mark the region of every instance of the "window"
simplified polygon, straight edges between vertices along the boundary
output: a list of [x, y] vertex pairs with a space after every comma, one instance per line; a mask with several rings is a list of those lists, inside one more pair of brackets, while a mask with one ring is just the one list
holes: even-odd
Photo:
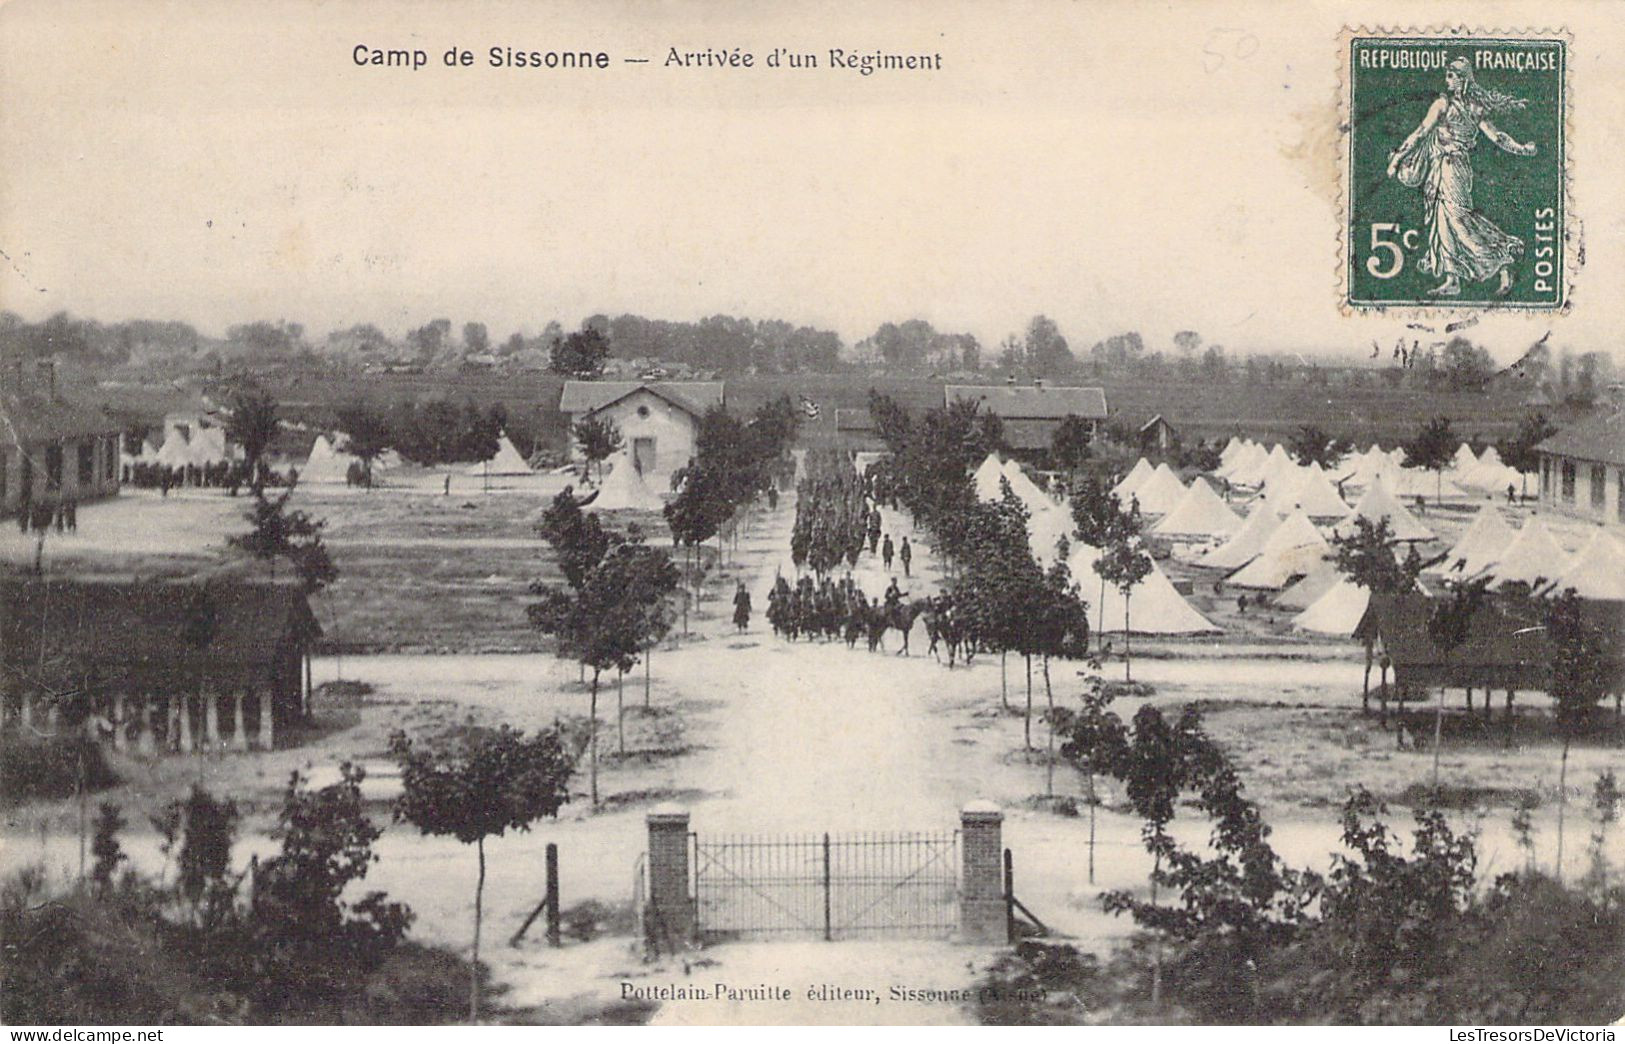
[[1616, 472], [1617, 481], [1616, 500], [1616, 516], [1619, 521], [1625, 521], [1625, 467], [1620, 467]]
[[63, 471], [63, 447], [59, 444], [54, 444], [46, 447], [45, 456], [46, 478], [46, 488], [49, 493], [61, 490]]
[[1590, 495], [1591, 507], [1597, 511], [1603, 511], [1606, 497], [1606, 470], [1603, 465], [1593, 464], [1590, 469]]
[[105, 441], [104, 448], [104, 476], [106, 481], [110, 483], [115, 481], [118, 464], [118, 455], [119, 436], [112, 436]]
[[77, 480], [80, 488], [87, 489], [93, 485], [95, 480], [95, 441], [87, 440], [77, 444]]
[[1570, 461], [1562, 461], [1561, 466], [1561, 496], [1564, 501], [1572, 502], [1575, 498], [1576, 472], [1576, 465]]
[[1543, 499], [1551, 497], [1551, 463], [1550, 458], [1542, 456], [1540, 464], [1540, 491]]

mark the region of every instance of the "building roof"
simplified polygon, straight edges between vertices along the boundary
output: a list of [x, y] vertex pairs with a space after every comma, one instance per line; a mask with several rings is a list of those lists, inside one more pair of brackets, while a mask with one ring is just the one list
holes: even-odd
[[995, 385], [990, 386], [944, 385], [944, 405], [951, 405], [957, 398], [979, 402], [982, 407], [1006, 420], [1042, 420], [1057, 421], [1069, 415], [1074, 415], [1084, 419], [1103, 420], [1108, 416], [1104, 390], [1097, 387], [1070, 387]]
[[1162, 426], [1172, 430], [1172, 425], [1159, 413], [1153, 416], [1138, 429], [1139, 433], [1144, 433], [1159, 424]]
[[[105, 669], [169, 672], [203, 666], [219, 672], [271, 665], [291, 641], [302, 646], [322, 633], [303, 592], [296, 583], [251, 582], [223, 577], [204, 581], [144, 580], [133, 581], [53, 579], [46, 584], [31, 578], [0, 579], [0, 597], [7, 609], [0, 617], [0, 653], [11, 659], [20, 651], [38, 650], [41, 620], [45, 621], [49, 654]], [[187, 640], [187, 633], [199, 618], [212, 618], [207, 642], [200, 647]]]
[[698, 418], [707, 410], [725, 402], [725, 383], [701, 381], [572, 381], [564, 383], [558, 411], [570, 415], [592, 413], [615, 403], [640, 390], [646, 390]]
[[1430, 637], [1428, 623], [1437, 601], [1419, 593], [1373, 595], [1353, 634], [1359, 639], [1378, 639], [1394, 665], [1396, 678], [1403, 683], [1461, 688], [1471, 686], [1492, 686], [1498, 689], [1543, 689], [1547, 681], [1550, 652], [1544, 630], [1505, 614], [1492, 603], [1486, 603], [1471, 617], [1466, 640], [1447, 655]]
[[1617, 410], [1592, 418], [1564, 429], [1536, 445], [1537, 452], [1588, 461], [1625, 465], [1625, 410]]
[[121, 430], [121, 424], [102, 410], [38, 396], [17, 394], [9, 389], [0, 390], [0, 443], [9, 444], [15, 439], [25, 443], [50, 442], [79, 436], [118, 434]]

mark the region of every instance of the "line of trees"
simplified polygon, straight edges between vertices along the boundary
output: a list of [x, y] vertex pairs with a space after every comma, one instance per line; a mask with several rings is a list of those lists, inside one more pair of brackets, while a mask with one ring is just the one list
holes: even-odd
[[[682, 580], [668, 552], [647, 545], [635, 529], [624, 535], [605, 529], [596, 514], [583, 513], [570, 491], [563, 491], [554, 500], [537, 526], [540, 534], [552, 547], [567, 583], [562, 587], [539, 580], [531, 584], [531, 592], [540, 597], [525, 610], [533, 627], [558, 639], [559, 655], [573, 659], [591, 672], [588, 733], [589, 785], [593, 808], [598, 806], [598, 699], [603, 673], [612, 669], [622, 675], [651, 654], [655, 644], [669, 632], [675, 616], [672, 606]], [[617, 704], [617, 722], [624, 754], [624, 705]]]

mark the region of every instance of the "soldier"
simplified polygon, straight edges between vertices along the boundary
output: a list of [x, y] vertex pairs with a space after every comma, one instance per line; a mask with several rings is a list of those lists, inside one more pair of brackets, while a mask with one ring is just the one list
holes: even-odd
[[751, 598], [742, 579], [738, 582], [733, 602], [735, 608], [733, 620], [738, 631], [742, 633], [748, 628], [751, 611]]
[[883, 542], [881, 552], [884, 567], [888, 573], [891, 571], [894, 554], [894, 546], [890, 534], [886, 534]]
[[898, 554], [906, 579], [912, 575], [910, 571], [912, 556], [912, 552], [910, 543], [908, 537], [904, 535]]

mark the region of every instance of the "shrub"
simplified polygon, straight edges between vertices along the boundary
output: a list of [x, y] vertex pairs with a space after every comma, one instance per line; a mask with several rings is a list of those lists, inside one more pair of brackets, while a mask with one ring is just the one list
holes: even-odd
[[120, 782], [119, 777], [107, 763], [101, 747], [93, 741], [79, 735], [35, 738], [9, 734], [0, 739], [0, 799], [10, 804], [29, 800], [70, 797], [77, 793], [80, 759], [83, 758], [86, 790], [92, 792], [114, 786]]

